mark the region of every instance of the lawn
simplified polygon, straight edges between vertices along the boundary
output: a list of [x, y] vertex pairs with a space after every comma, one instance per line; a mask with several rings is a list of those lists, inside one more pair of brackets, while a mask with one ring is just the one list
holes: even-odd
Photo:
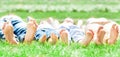
[[48, 43], [42, 44], [38, 42], [34, 42], [30, 45], [24, 44], [15, 45], [11, 45], [7, 43], [3, 42], [0, 42], [0, 46], [1, 44], [0, 49], [1, 47], [0, 52], [0, 56], [3, 57], [63, 57], [61, 56], [66, 57], [118, 57], [120, 56], [119, 54], [120, 48], [119, 50], [120, 44], [119, 46], [120, 41], [119, 41], [114, 45], [109, 46], [111, 45], [100, 45], [98, 46], [93, 43], [92, 43], [87, 47], [86, 48], [82, 47], [78, 44], [76, 43], [72, 43], [71, 45], [67, 45], [63, 44], [60, 42], [59, 42], [55, 45], [51, 45]]
[[[113, 20], [120, 24], [119, 17], [120, 19], [120, 6], [119, 8], [120, 1], [118, 0], [109, 0], [109, 2], [106, 0], [103, 1], [99, 0], [70, 0], [72, 1], [66, 0], [29, 0], [31, 1], [27, 0], [23, 1], [23, 0], [4, 0], [0, 0], [1, 1], [0, 4], [1, 8], [0, 9], [0, 17], [9, 14], [14, 14], [19, 16], [26, 22], [27, 22], [26, 20], [27, 16], [31, 16], [35, 18], [36, 19], [38, 23], [42, 20], [49, 19], [47, 18], [52, 17], [59, 20], [59, 21], [63, 21], [65, 17], [70, 17], [74, 19], [76, 21], [80, 19], [86, 21], [88, 18], [93, 17], [99, 18], [100, 17], [104, 17], [108, 19]], [[92, 41], [91, 44], [87, 47], [83, 47], [79, 45], [81, 44], [75, 43], [71, 43], [70, 45], [66, 45], [64, 44], [59, 41], [56, 45], [52, 45], [46, 42], [45, 44], [40, 43], [34, 40], [32, 44], [24, 44], [20, 43], [19, 45], [11, 45], [4, 41], [0, 41], [0, 57], [120, 57], [120, 44], [120, 40], [119, 40], [114, 44], [116, 45], [107, 45], [107, 44], [96, 46]], [[72, 7], [70, 6], [74, 6]], [[75, 9], [74, 7], [75, 6]]]
[[45, 12], [38, 11], [34, 12], [30, 12], [22, 10], [21, 11], [17, 11], [7, 12], [1, 12], [0, 17], [5, 15], [8, 14], [15, 14], [21, 17], [21, 19], [22, 17], [25, 22], [27, 20], [25, 19], [29, 16], [34, 17], [39, 23], [40, 20], [49, 19], [47, 18], [52, 17], [59, 20], [59, 21], [63, 21], [66, 17], [70, 17], [74, 19], [75, 21], [79, 19], [81, 19], [85, 21], [87, 19], [91, 17], [96, 17], [97, 18], [101, 17], [105, 17], [105, 18], [113, 20], [119, 23], [120, 13], [120, 12], [107, 12], [97, 11], [83, 12], [64, 12], [66, 11], [62, 12], [57, 12], [53, 11]]

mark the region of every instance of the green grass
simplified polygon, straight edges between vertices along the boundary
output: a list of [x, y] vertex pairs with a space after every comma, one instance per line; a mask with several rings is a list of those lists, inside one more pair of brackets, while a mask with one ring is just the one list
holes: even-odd
[[0, 17], [5, 15], [8, 14], [15, 14], [23, 18], [23, 20], [27, 21], [26, 20], [26, 18], [29, 16], [31, 16], [35, 18], [38, 22], [43, 19], [49, 19], [47, 18], [52, 17], [59, 20], [59, 21], [63, 20], [67, 17], [70, 17], [74, 19], [75, 20], [76, 20], [80, 19], [85, 20], [91, 17], [96, 17], [97, 18], [101, 17], [105, 17], [105, 18], [113, 20], [119, 23], [120, 13], [120, 12], [110, 12], [98, 11], [84, 12], [59, 12], [51, 11], [53, 12], [49, 11], [51, 12], [39, 12], [41, 11], [34, 12], [20, 11], [14, 11], [10, 12], [2, 12], [0, 15]]
[[59, 42], [55, 45], [50, 45], [49, 43], [43, 44], [36, 42], [34, 42], [30, 45], [25, 44], [15, 45], [11, 45], [4, 42], [0, 42], [0, 56], [3, 57], [63, 57], [61, 56], [66, 57], [119, 57], [120, 55], [119, 56], [120, 51], [119, 53], [120, 49], [119, 50], [120, 44], [119, 46], [120, 42], [119, 40], [115, 45], [109, 46], [111, 45], [100, 45], [98, 46], [92, 43], [87, 47], [85, 48], [80, 46], [79, 44], [73, 43], [70, 45], [61, 44], [61, 42]]
[[61, 0], [63, 1], [59, 0], [29, 0], [31, 1], [27, 0], [18, 0], [20, 1], [16, 0], [12, 1], [14, 0], [0, 0], [0, 12], [7, 11], [12, 11], [19, 10], [23, 9], [21, 10], [26, 10], [30, 12], [39, 11], [44, 11], [42, 12], [46, 11], [44, 12], [49, 11], [57, 11], [55, 12], [62, 11], [70, 11], [68, 12], [75, 11], [79, 12], [82, 11], [95, 11], [93, 10], [101, 11], [101, 10], [103, 11], [107, 9], [108, 11], [113, 12], [119, 12], [120, 10], [120, 1], [118, 0], [114, 1], [114, 0], [107, 1], [107, 0], [102, 1], [104, 0]]

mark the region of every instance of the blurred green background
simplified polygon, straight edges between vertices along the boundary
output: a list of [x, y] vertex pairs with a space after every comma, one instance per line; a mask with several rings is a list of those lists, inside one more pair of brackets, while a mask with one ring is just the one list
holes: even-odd
[[82, 19], [85, 20], [91, 17], [95, 17], [99, 18], [100, 17], [104, 17], [110, 19], [112, 19], [118, 22], [119, 22], [120, 14], [119, 15], [120, 11], [120, 0], [0, 0], [0, 16], [2, 16], [8, 14], [15, 14], [22, 17], [24, 20], [28, 17], [26, 16], [31, 16], [35, 18], [37, 18], [35, 19], [39, 21], [38, 22], [42, 19], [47, 19], [48, 17], [52, 17], [57, 19], [61, 21], [62, 20], [67, 17], [70, 17], [76, 20], [78, 19]]

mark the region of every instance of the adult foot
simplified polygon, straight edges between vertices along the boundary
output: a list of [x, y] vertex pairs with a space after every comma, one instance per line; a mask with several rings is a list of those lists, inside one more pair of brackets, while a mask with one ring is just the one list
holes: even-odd
[[13, 31], [13, 27], [12, 24], [8, 23], [10, 22], [5, 22], [2, 29], [5, 36], [5, 40], [6, 39], [8, 43], [13, 44], [18, 44], [18, 43], [15, 38]]
[[103, 39], [105, 35], [106, 32], [104, 31], [102, 26], [100, 26], [97, 32], [97, 38], [95, 39], [95, 43], [98, 45], [103, 44]]
[[112, 45], [113, 44], [115, 43], [118, 37], [119, 31], [118, 33], [119, 30], [117, 25], [115, 24], [113, 24], [110, 32], [110, 38], [108, 40], [108, 44]]
[[35, 20], [36, 19], [30, 18], [29, 17], [29, 21], [27, 25], [27, 29], [24, 42], [27, 43], [31, 43], [33, 41], [37, 28], [37, 24]]
[[86, 30], [85, 38], [84, 39], [79, 41], [80, 44], [82, 44], [82, 46], [86, 47], [86, 45], [87, 47], [93, 38], [94, 34], [92, 30], [88, 30], [87, 32]]

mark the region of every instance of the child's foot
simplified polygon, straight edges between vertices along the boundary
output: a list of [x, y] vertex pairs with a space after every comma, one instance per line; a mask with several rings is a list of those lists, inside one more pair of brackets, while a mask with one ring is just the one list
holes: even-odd
[[58, 40], [58, 37], [53, 33], [52, 33], [48, 41], [49, 42], [52, 44], [56, 44]]
[[30, 19], [27, 25], [27, 29], [24, 42], [27, 43], [31, 43], [34, 38], [37, 28], [37, 24], [35, 20], [31, 18]]
[[3, 28], [2, 29], [5, 36], [5, 39], [9, 42], [7, 43], [14, 44], [18, 44], [18, 43], [15, 38], [13, 31], [13, 27], [12, 24], [8, 23], [10, 22], [5, 22]]
[[102, 26], [100, 27], [99, 28], [97, 32], [97, 38], [95, 39], [95, 43], [98, 45], [103, 44], [103, 39], [106, 32], [104, 31]]
[[94, 34], [92, 30], [88, 30], [85, 35], [85, 39], [79, 41], [79, 43], [83, 45], [84, 47], [88, 46], [91, 41], [93, 38]]
[[39, 42], [44, 43], [46, 42], [47, 38], [46, 34], [44, 34], [39, 40]]
[[110, 44], [110, 45], [115, 43], [118, 37], [119, 32], [117, 31], [119, 30], [117, 25], [115, 24], [113, 24], [111, 30], [110, 34], [110, 38], [108, 40], [108, 44]]
[[60, 37], [62, 42], [66, 44], [68, 44], [68, 33], [65, 31], [64, 31], [60, 33]]

